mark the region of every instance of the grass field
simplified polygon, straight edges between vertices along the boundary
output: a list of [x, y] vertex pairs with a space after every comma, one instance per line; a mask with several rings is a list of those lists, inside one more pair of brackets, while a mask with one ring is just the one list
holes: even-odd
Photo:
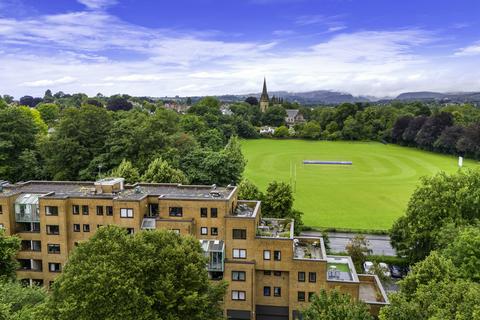
[[[242, 140], [242, 151], [248, 161], [244, 176], [264, 190], [271, 180], [291, 182], [291, 166], [296, 165], [296, 186], [294, 207], [304, 212], [304, 223], [309, 226], [320, 227], [385, 230], [390, 228], [394, 220], [403, 214], [410, 196], [419, 182], [421, 176], [432, 175], [439, 171], [454, 172], [458, 170], [456, 157], [426, 152], [417, 149], [371, 142], [342, 142], [262, 139], [260, 140]], [[303, 165], [302, 160], [323, 160], [354, 161], [352, 166], [318, 165]], [[478, 162], [466, 160], [463, 168], [478, 166]]]

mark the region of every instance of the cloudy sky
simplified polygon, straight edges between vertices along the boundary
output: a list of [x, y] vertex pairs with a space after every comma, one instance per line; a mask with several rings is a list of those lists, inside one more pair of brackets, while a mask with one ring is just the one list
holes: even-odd
[[42, 95], [45, 90], [86, 93], [90, 95], [122, 93], [154, 96], [177, 95], [197, 95], [259, 92], [264, 75], [271, 90], [304, 91], [326, 89], [349, 92], [358, 95], [393, 96], [404, 91], [480, 91], [480, 1], [474, 0], [246, 0], [0, 0], [0, 94], [12, 94], [17, 98], [25, 94]]

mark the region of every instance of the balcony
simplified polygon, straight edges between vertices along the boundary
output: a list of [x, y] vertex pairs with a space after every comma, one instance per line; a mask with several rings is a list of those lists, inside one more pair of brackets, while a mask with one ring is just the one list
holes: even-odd
[[326, 254], [325, 249], [322, 238], [306, 237], [299, 238], [295, 238], [293, 241], [294, 259], [305, 260], [325, 260]]
[[23, 194], [16, 199], [15, 204], [15, 216], [16, 222], [22, 223], [29, 223], [40, 222], [39, 211], [39, 205], [38, 198], [43, 194]]
[[259, 223], [256, 234], [258, 237], [269, 238], [281, 238], [292, 239], [294, 234], [294, 223], [293, 219], [286, 219], [266, 218], [262, 218]]
[[42, 260], [32, 259], [18, 259], [20, 266], [18, 270], [21, 271], [30, 271], [41, 272], [42, 270]]
[[238, 203], [237, 207], [233, 210], [232, 211], [231, 215], [235, 217], [249, 218], [253, 218], [256, 217], [260, 207], [260, 201], [253, 201], [240, 200]]
[[22, 240], [21, 243], [21, 251], [40, 252], [41, 250], [41, 241], [37, 240]]
[[224, 241], [220, 240], [200, 240], [201, 246], [204, 252], [205, 258], [206, 256], [208, 260], [206, 268], [210, 272], [224, 272], [224, 262], [225, 252], [224, 254], [225, 248]]

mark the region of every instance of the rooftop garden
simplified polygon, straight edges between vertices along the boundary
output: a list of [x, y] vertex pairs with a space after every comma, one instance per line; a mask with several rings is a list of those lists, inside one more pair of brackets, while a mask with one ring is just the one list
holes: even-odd
[[261, 237], [284, 238], [289, 238], [293, 237], [293, 220], [286, 219], [262, 218], [257, 228], [256, 235]]

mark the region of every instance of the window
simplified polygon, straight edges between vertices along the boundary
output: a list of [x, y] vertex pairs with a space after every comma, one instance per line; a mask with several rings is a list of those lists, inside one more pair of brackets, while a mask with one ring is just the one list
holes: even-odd
[[83, 232], [90, 232], [90, 225], [88, 224], [83, 224]]
[[78, 215], [80, 211], [79, 205], [72, 205], [72, 212], [74, 215]]
[[129, 208], [121, 208], [120, 211], [120, 217], [123, 218], [133, 218], [133, 209]]
[[263, 295], [266, 296], [271, 296], [271, 287], [267, 286], [264, 286], [263, 291]]
[[246, 229], [233, 229], [233, 239], [246, 239]]
[[96, 206], [96, 214], [98, 215], [102, 215], [104, 214], [104, 210], [103, 206]]
[[305, 282], [305, 272], [298, 272], [298, 282]]
[[169, 216], [176, 217], [182, 217], [183, 215], [183, 208], [181, 207], [170, 207], [169, 210]]
[[126, 228], [127, 232], [127, 234], [132, 235], [134, 234], [134, 228]]
[[240, 259], [246, 259], [246, 249], [233, 249], [233, 258]]
[[210, 214], [211, 218], [217, 218], [218, 214], [218, 209], [216, 208], [211, 208], [210, 210]]
[[275, 250], [274, 253], [274, 260], [276, 261], [280, 261], [281, 259], [281, 251], [279, 251]]
[[3, 208], [1, 204], [0, 207], [0, 214], [3, 214]]
[[47, 246], [47, 250], [48, 254], [60, 254], [60, 245], [58, 244], [48, 244]]
[[73, 231], [76, 232], [80, 232], [80, 224], [73, 224]]
[[270, 260], [271, 258], [271, 254], [270, 250], [264, 250], [263, 255], [264, 260]]
[[111, 206], [106, 206], [106, 215], [109, 216], [113, 216], [113, 207]]
[[309, 282], [316, 282], [316, 272], [309, 272]]
[[59, 226], [57, 225], [47, 225], [46, 228], [47, 234], [52, 235], [58, 235], [59, 233]]
[[50, 273], [51, 272], [59, 272], [61, 271], [61, 267], [60, 263], [48, 263]]
[[298, 291], [297, 295], [297, 299], [300, 303], [301, 302], [305, 301], [305, 292], [301, 291]]
[[82, 205], [82, 214], [84, 215], [88, 215], [89, 213], [89, 209], [88, 205]]
[[211, 235], [213, 236], [217, 236], [218, 234], [218, 228], [216, 227], [212, 227], [211, 230]]
[[270, 276], [271, 275], [271, 271], [269, 270], [265, 270], [264, 273], [264, 275], [266, 275]]
[[246, 272], [244, 271], [232, 271], [232, 281], [245, 281], [246, 279]]
[[201, 235], [207, 235], [208, 233], [208, 228], [206, 227], [201, 227]]
[[200, 208], [200, 216], [203, 218], [207, 218], [208, 216], [208, 209], [206, 208]]
[[58, 207], [56, 206], [45, 206], [45, 214], [48, 216], [58, 216]]
[[282, 272], [280, 271], [274, 271], [274, 276], [281, 276], [282, 274]]
[[101, 228], [103, 225], [99, 224], [97, 224], [97, 229]]
[[246, 295], [245, 291], [242, 291], [232, 290], [232, 300], [236, 300], [245, 301], [245, 297]]
[[315, 294], [315, 292], [309, 292], [308, 295], [308, 301], [311, 302], [312, 301]]
[[274, 287], [274, 296], [277, 297], [281, 297], [281, 287]]

